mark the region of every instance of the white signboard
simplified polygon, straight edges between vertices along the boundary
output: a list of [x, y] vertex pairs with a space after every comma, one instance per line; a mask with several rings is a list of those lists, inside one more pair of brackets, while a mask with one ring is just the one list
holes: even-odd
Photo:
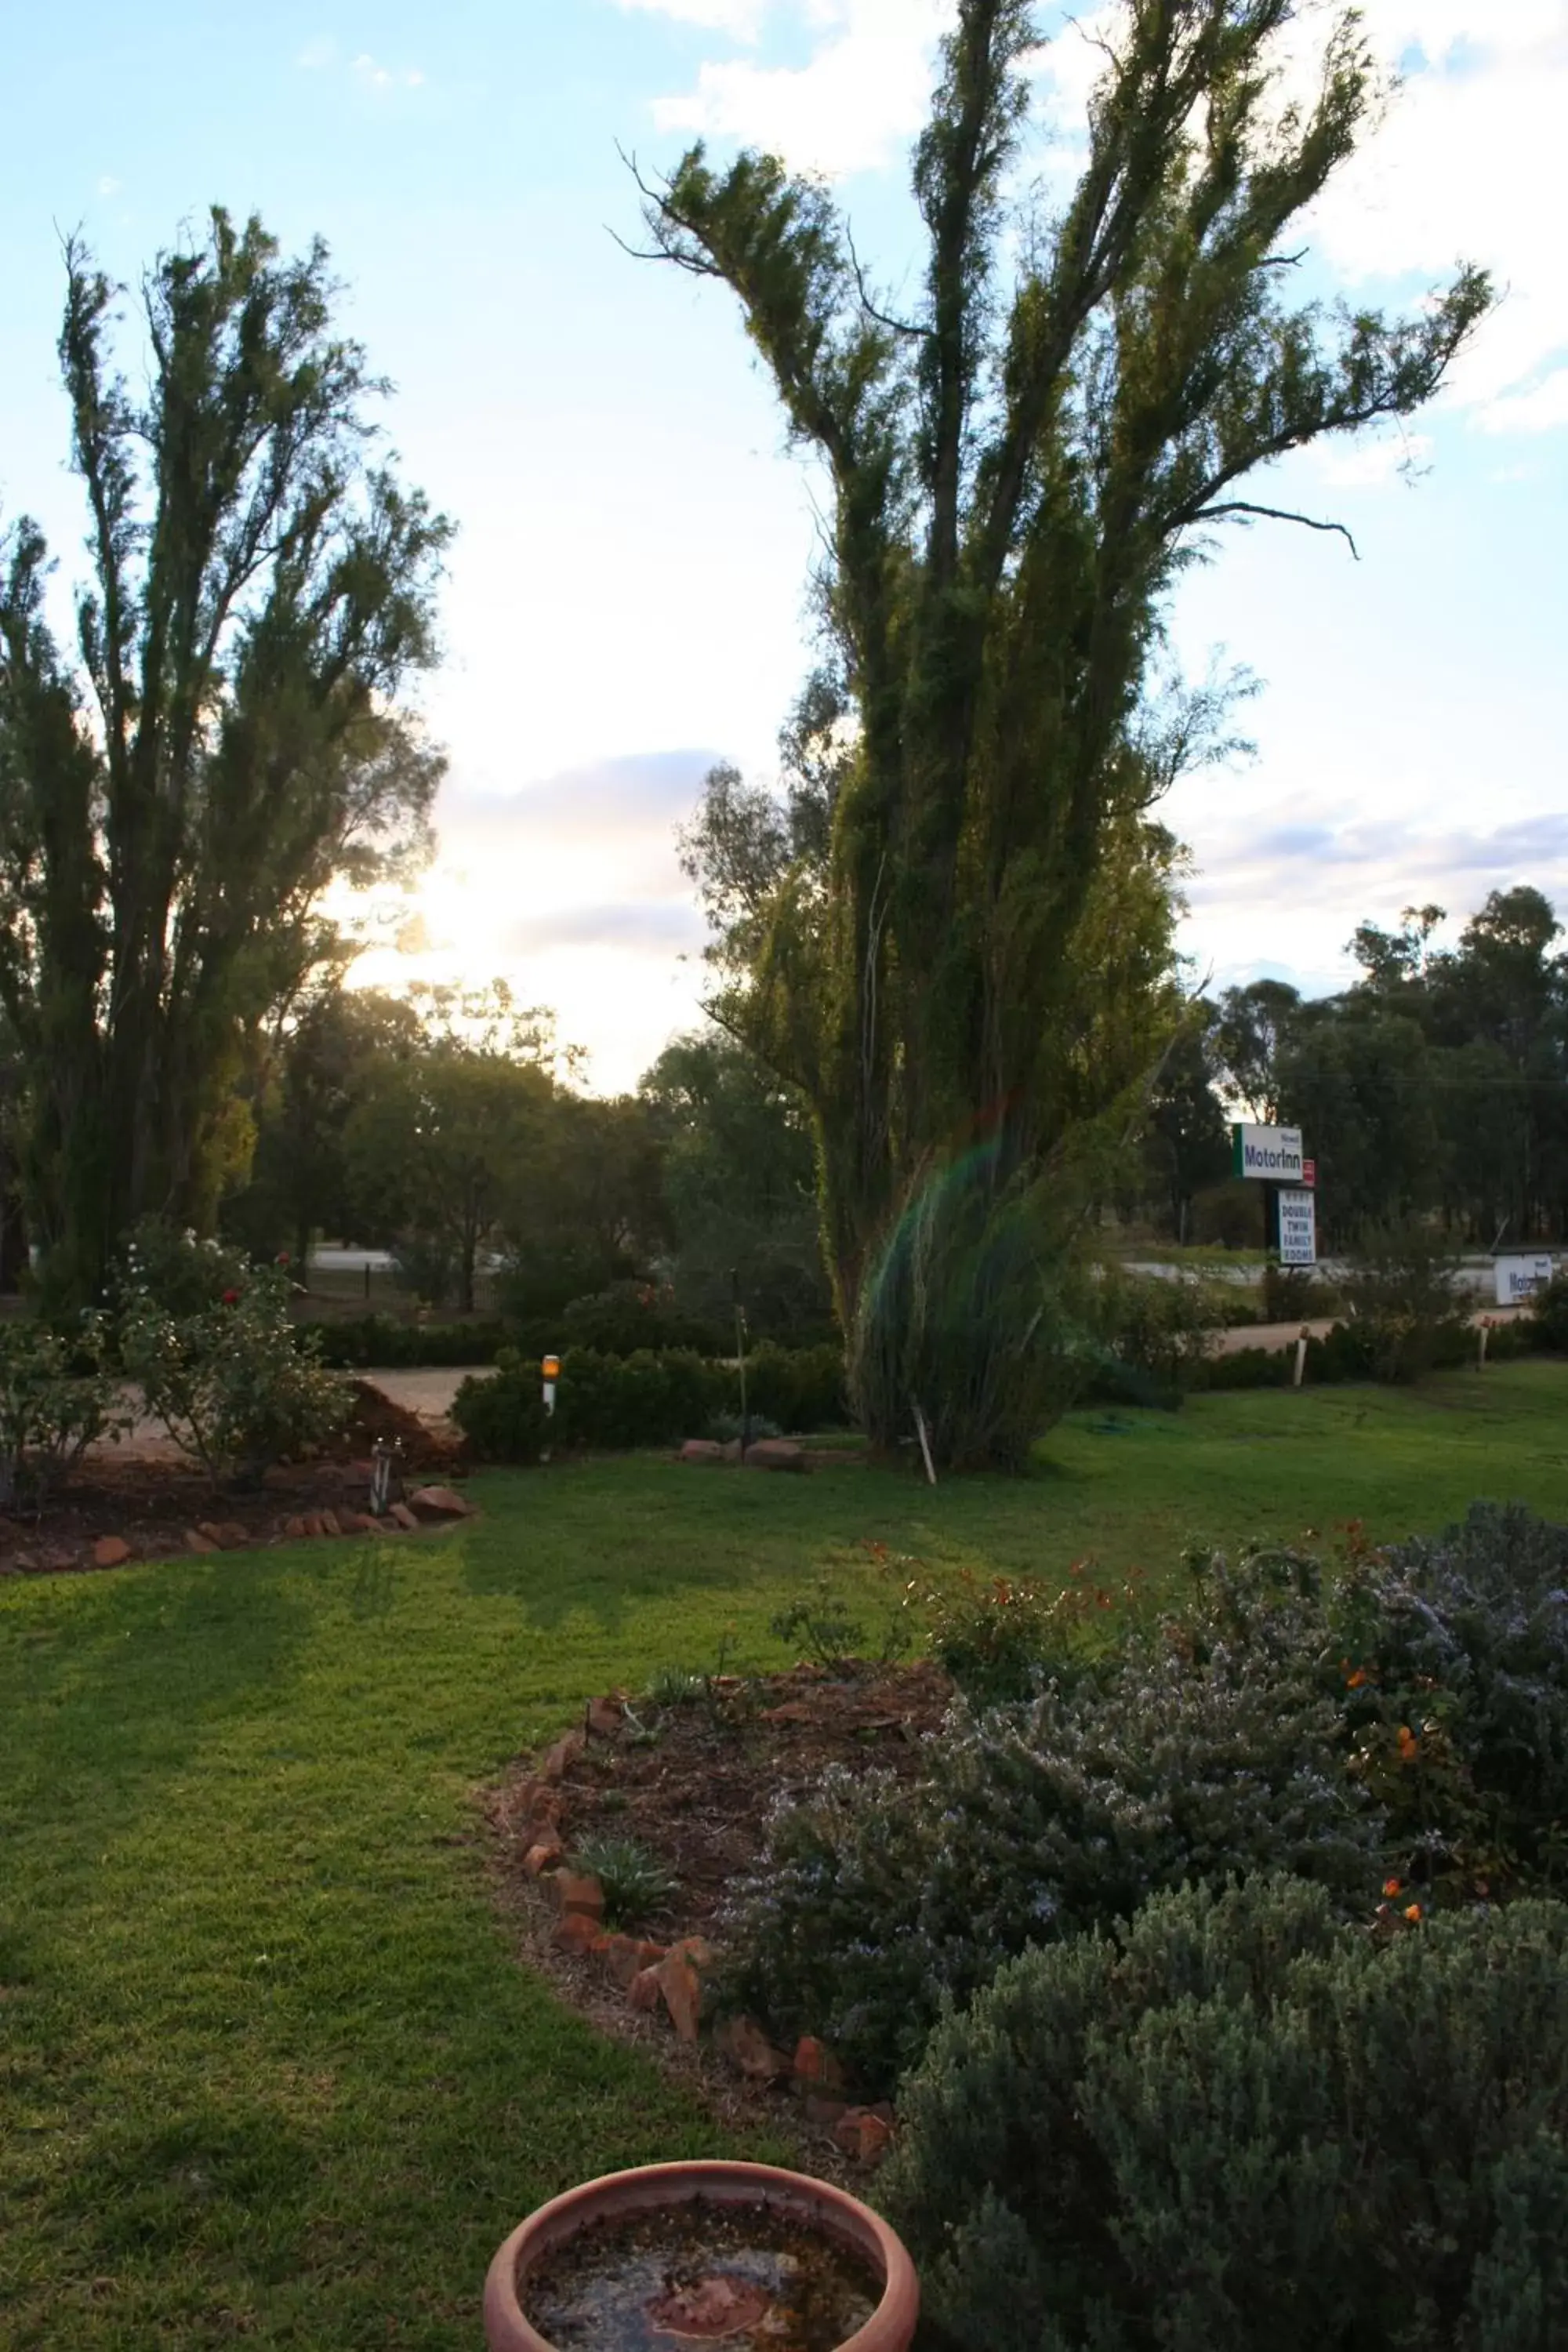
[[1308, 1190], [1282, 1190], [1279, 1195], [1279, 1259], [1282, 1265], [1310, 1266], [1317, 1263], [1315, 1223], [1315, 1194]]
[[1239, 1177], [1300, 1184], [1305, 1176], [1301, 1129], [1239, 1124], [1232, 1126], [1234, 1175]]
[[1552, 1279], [1552, 1261], [1548, 1254], [1530, 1256], [1520, 1255], [1497, 1258], [1494, 1265], [1497, 1304], [1505, 1306], [1526, 1303]]

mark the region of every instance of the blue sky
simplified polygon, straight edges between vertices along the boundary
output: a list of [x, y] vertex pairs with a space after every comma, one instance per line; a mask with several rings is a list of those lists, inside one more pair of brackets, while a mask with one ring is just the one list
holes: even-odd
[[[783, 449], [776, 416], [723, 292], [626, 259], [607, 231], [636, 236], [636, 203], [616, 142], [657, 165], [695, 133], [780, 145], [795, 163], [831, 172], [884, 284], [908, 274], [913, 249], [905, 181], [944, 0], [449, 0], [443, 8], [147, 5], [132, 13], [84, 0], [73, 11], [12, 8], [5, 39], [8, 131], [0, 153], [5, 298], [0, 315], [0, 512], [39, 514], [69, 576], [81, 568], [55, 362], [62, 231], [77, 226], [124, 279], [214, 200], [260, 214], [290, 247], [321, 231], [347, 285], [347, 318], [397, 387], [386, 421], [405, 468], [459, 524], [443, 614], [447, 657], [426, 700], [453, 763], [440, 814], [442, 856], [422, 891], [428, 953], [365, 967], [376, 976], [503, 971], [590, 1048], [596, 1084], [629, 1084], [697, 1002], [700, 933], [670, 838], [715, 756], [768, 772], [775, 730], [805, 664], [803, 597], [815, 537], [810, 470]], [[1314, 283], [1357, 301], [1408, 301], [1465, 254], [1494, 268], [1508, 297], [1439, 406], [1407, 436], [1307, 455], [1268, 478], [1267, 498], [1347, 521], [1362, 550], [1282, 527], [1232, 533], [1183, 589], [1173, 631], [1184, 665], [1201, 673], [1216, 647], [1263, 681], [1247, 716], [1257, 761], [1184, 785], [1168, 811], [1195, 858], [1185, 942], [1199, 971], [1222, 982], [1264, 969], [1331, 986], [1353, 922], [1433, 898], [1462, 914], [1490, 888], [1530, 878], [1568, 901], [1563, 558], [1568, 516], [1568, 282], [1556, 245], [1568, 207], [1568, 0], [1371, 0], [1370, 29], [1406, 81], [1382, 132], [1312, 222]], [[1031, 173], [1069, 169], [1090, 49], [1068, 29], [1042, 59]]]

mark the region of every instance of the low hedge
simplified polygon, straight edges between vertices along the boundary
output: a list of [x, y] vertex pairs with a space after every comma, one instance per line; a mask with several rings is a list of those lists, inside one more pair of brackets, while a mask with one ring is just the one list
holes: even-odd
[[296, 1328], [317, 1336], [321, 1361], [335, 1370], [449, 1368], [495, 1363], [510, 1338], [505, 1325], [496, 1318], [475, 1322], [413, 1323], [374, 1313], [341, 1321], [300, 1321]]
[[[453, 1417], [479, 1454], [493, 1461], [536, 1463], [544, 1447], [618, 1450], [671, 1445], [704, 1433], [720, 1416], [733, 1422], [741, 1412], [739, 1367], [685, 1349], [641, 1350], [622, 1358], [586, 1349], [568, 1349], [562, 1356], [553, 1417], [543, 1412], [539, 1359], [503, 1349], [494, 1376], [464, 1381], [452, 1406]], [[847, 1418], [842, 1355], [837, 1347], [791, 1350], [764, 1344], [747, 1361], [746, 1402], [750, 1416], [795, 1433], [843, 1424]]]

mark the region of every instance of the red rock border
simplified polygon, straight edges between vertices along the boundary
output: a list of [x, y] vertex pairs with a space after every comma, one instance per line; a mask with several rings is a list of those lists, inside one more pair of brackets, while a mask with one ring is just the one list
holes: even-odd
[[[562, 1783], [570, 1762], [583, 1752], [590, 1737], [615, 1738], [626, 1706], [621, 1694], [608, 1694], [587, 1702], [583, 1722], [563, 1735], [544, 1754], [534, 1775], [516, 1791], [514, 1817], [528, 1841], [523, 1858], [525, 1871], [552, 1894], [559, 1915], [550, 1941], [561, 1953], [595, 1965], [625, 1994], [628, 2009], [651, 2018], [662, 2015], [681, 2042], [696, 2045], [704, 2023], [706, 1982], [716, 1958], [711, 1944], [699, 1934], [663, 1944], [604, 1928], [605, 1894], [598, 1878], [573, 1872], [561, 1839]], [[792, 2053], [775, 2047], [759, 2021], [743, 2013], [722, 2016], [711, 2028], [710, 2045], [738, 2074], [755, 2085], [785, 2084], [801, 2099], [806, 2122], [829, 2130], [839, 2150], [864, 2166], [879, 2162], [894, 2137], [897, 2118], [890, 2104], [855, 2105], [845, 2096], [845, 2072], [834, 2053], [816, 2037], [802, 2036]]]
[[[406, 1501], [394, 1502], [383, 1518], [342, 1507], [280, 1517], [271, 1535], [254, 1533], [240, 1521], [200, 1520], [184, 1532], [184, 1547], [188, 1555], [204, 1556], [315, 1538], [337, 1538], [371, 1534], [391, 1538], [407, 1533], [430, 1533], [479, 1515], [477, 1507], [449, 1486], [431, 1485], [412, 1491]], [[0, 1574], [41, 1575], [76, 1572], [88, 1568], [107, 1570], [131, 1564], [144, 1557], [149, 1562], [168, 1559], [168, 1551], [161, 1548], [142, 1555], [126, 1537], [108, 1534], [100, 1537], [78, 1558], [65, 1559], [50, 1554], [37, 1560], [0, 1563]]]

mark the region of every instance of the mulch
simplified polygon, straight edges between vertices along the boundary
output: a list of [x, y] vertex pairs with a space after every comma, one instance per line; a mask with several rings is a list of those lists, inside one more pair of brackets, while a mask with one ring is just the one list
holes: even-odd
[[429, 1426], [367, 1383], [351, 1381], [353, 1402], [351, 1417], [330, 1448], [310, 1460], [276, 1465], [257, 1487], [216, 1486], [205, 1472], [163, 1451], [153, 1454], [106, 1445], [91, 1449], [68, 1486], [48, 1501], [41, 1516], [0, 1517], [0, 1575], [79, 1572], [99, 1569], [94, 1548], [104, 1538], [120, 1538], [134, 1559], [170, 1559], [185, 1551], [189, 1533], [205, 1524], [226, 1530], [225, 1549], [284, 1541], [284, 1521], [326, 1511], [368, 1510], [372, 1447], [379, 1441], [396, 1446], [403, 1485], [460, 1477], [468, 1459], [462, 1441]]

